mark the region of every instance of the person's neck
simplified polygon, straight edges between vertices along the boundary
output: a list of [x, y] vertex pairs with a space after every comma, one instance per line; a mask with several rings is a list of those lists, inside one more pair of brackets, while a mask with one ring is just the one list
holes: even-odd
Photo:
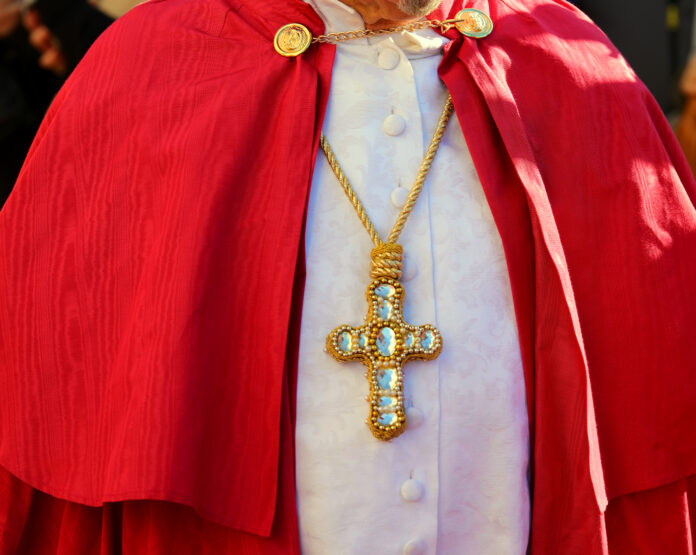
[[395, 2], [388, 0], [340, 0], [345, 4], [356, 10], [362, 18], [366, 29], [372, 30], [376, 30], [401, 26], [418, 20], [419, 18], [409, 15], [399, 10]]

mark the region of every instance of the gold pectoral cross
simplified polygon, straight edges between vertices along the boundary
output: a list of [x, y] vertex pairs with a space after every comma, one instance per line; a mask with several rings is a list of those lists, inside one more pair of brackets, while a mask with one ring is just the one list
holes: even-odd
[[374, 436], [381, 440], [390, 440], [403, 433], [407, 425], [405, 410], [403, 365], [410, 360], [432, 360], [438, 356], [442, 348], [442, 339], [438, 330], [432, 325], [413, 326], [404, 321], [402, 312], [404, 289], [398, 280], [387, 277], [380, 277], [371, 282], [367, 290], [368, 311], [365, 325], [358, 327], [343, 325], [332, 331], [327, 338], [327, 350], [338, 361], [360, 360], [366, 367], [370, 390], [369, 395], [370, 413], [367, 423]]
[[338, 361], [360, 360], [366, 367], [370, 390], [368, 400], [370, 404], [370, 415], [367, 422], [374, 436], [381, 440], [390, 440], [403, 433], [407, 425], [404, 402], [403, 369], [405, 363], [412, 359], [432, 360], [438, 356], [442, 348], [442, 339], [438, 330], [432, 325], [415, 326], [405, 323], [402, 311], [404, 291], [400, 281], [403, 258], [403, 248], [397, 241], [422, 189], [454, 108], [449, 94], [434, 135], [422, 163], [415, 182], [386, 242], [382, 240], [338, 162], [325, 136], [321, 135], [320, 144], [331, 168], [375, 246], [371, 253], [371, 275], [373, 279], [367, 290], [368, 312], [365, 325], [360, 327], [340, 326], [327, 336], [327, 350]]

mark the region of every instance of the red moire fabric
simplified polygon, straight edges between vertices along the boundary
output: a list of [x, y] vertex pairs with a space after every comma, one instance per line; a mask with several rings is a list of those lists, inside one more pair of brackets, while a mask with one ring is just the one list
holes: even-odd
[[[16, 187], [0, 217], [0, 544], [6, 552], [134, 551], [141, 544], [151, 552], [293, 553], [298, 551], [292, 444], [295, 372], [304, 269], [301, 245], [304, 214], [331, 77], [334, 47], [317, 45], [295, 60], [280, 57], [271, 46], [277, 28], [296, 21], [320, 34], [322, 22], [303, 0], [151, 0], [115, 23], [93, 48], [59, 94], [39, 132]], [[692, 553], [696, 462], [696, 243], [695, 183], [657, 104], [604, 36], [576, 9], [561, 0], [446, 0], [434, 17], [452, 15], [464, 5], [489, 12], [497, 28], [481, 42], [451, 32], [439, 73], [448, 88], [502, 239], [508, 263], [526, 377], [533, 457], [531, 553], [593, 553]]]

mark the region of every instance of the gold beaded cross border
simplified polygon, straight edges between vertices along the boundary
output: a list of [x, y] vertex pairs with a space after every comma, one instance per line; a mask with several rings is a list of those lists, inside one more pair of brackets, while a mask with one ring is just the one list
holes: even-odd
[[358, 327], [343, 325], [332, 331], [327, 338], [327, 349], [334, 358], [340, 361], [360, 360], [367, 368], [366, 376], [370, 386], [369, 398], [370, 414], [367, 423], [375, 437], [381, 440], [390, 440], [403, 433], [407, 425], [404, 403], [403, 376], [403, 365], [410, 360], [432, 360], [438, 356], [442, 348], [442, 339], [438, 330], [432, 325], [413, 326], [405, 322], [402, 313], [404, 291], [402, 286], [397, 280], [386, 277], [381, 277], [371, 282], [366, 293], [368, 312], [365, 325]]

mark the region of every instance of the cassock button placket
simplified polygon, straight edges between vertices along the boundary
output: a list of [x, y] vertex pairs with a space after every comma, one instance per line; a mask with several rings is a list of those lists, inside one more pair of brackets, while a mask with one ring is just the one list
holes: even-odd
[[411, 540], [406, 543], [403, 548], [403, 555], [424, 555], [427, 550], [427, 545], [424, 540], [419, 538]]
[[406, 253], [404, 255], [402, 275], [401, 280], [405, 282], [412, 280], [416, 276], [418, 272], [418, 267], [416, 263], [413, 258], [413, 255], [408, 255], [410, 254]]
[[392, 190], [390, 197], [392, 203], [395, 207], [400, 209], [405, 205], [408, 198], [409, 190], [404, 187], [398, 186]]
[[[460, 410], [459, 399], [451, 393], [467, 377], [442, 364], [408, 374], [404, 382], [408, 432], [387, 449], [376, 448], [364, 434], [365, 427], [353, 428], [354, 420], [363, 420], [363, 411], [355, 410], [355, 419], [343, 418], [351, 399], [361, 404], [365, 391], [361, 369], [333, 369], [327, 376], [327, 361], [317, 355], [317, 337], [336, 321], [325, 323], [325, 299], [334, 295], [340, 312], [347, 315], [363, 310], [364, 296], [353, 293], [355, 281], [363, 274], [344, 261], [345, 248], [357, 255], [361, 241], [346, 241], [345, 247], [336, 251], [335, 239], [363, 233], [360, 223], [345, 216], [351, 210], [330, 169], [318, 161], [308, 217], [313, 235], [306, 240], [308, 263], [314, 267], [307, 281], [302, 339], [305, 364], [299, 369], [298, 400], [301, 395], [298, 424], [298, 501], [303, 552], [331, 553], [345, 551], [345, 545], [355, 545], [355, 552], [422, 554], [473, 552], [479, 536], [467, 541], [468, 527], [455, 508], [473, 486], [442, 475], [441, 467], [447, 468], [450, 477], [460, 469], [468, 476], [472, 471], [456, 462], [467, 449], [452, 441], [440, 441], [444, 429], [448, 437], [469, 436], [467, 427], [458, 425], [472, 412]], [[441, 39], [435, 31], [338, 45], [324, 132], [361, 189], [358, 193], [378, 227], [387, 229], [404, 206], [447, 93], [436, 74], [441, 55], [433, 46]], [[461, 212], [477, 214], [478, 206], [469, 207], [466, 194], [459, 194], [461, 184], [479, 191], [478, 181], [472, 183], [464, 138], [440, 152], [421, 198], [403, 235], [405, 253], [401, 281], [412, 294], [407, 304], [411, 319], [444, 320], [438, 307], [445, 302], [439, 292], [447, 283], [434, 268], [435, 261], [452, 260], [457, 254], [441, 232], [436, 238], [432, 229], [458, 224]], [[456, 315], [450, 317], [450, 350], [466, 336]], [[329, 451], [315, 440], [318, 434], [334, 435], [338, 429], [343, 439]], [[367, 519], [356, 509], [367, 498], [380, 500], [369, 507], [374, 518]], [[350, 452], [361, 452], [361, 464], [356, 466]], [[458, 171], [456, 183], [446, 180], [452, 169]], [[459, 202], [455, 211], [447, 199], [453, 195]], [[452, 268], [463, 274], [467, 269], [464, 263]], [[341, 14], [346, 10], [337, 2], [331, 2]], [[390, 468], [391, 479], [384, 479], [384, 468]], [[449, 413], [457, 413], [457, 420], [450, 420]], [[441, 504], [450, 510], [439, 514]], [[347, 29], [359, 21], [342, 24]]]
[[406, 411], [407, 420], [408, 424], [408, 428], [412, 430], [421, 426], [424, 420], [424, 416], [423, 412], [419, 409], [415, 407], [409, 407]]
[[423, 484], [419, 481], [412, 478], [403, 483], [400, 489], [400, 494], [403, 500], [407, 502], [416, 502], [421, 500], [423, 496], [424, 492], [424, 488]]
[[397, 51], [392, 48], [383, 48], [379, 53], [377, 58], [377, 62], [380, 68], [387, 70], [391, 70], [397, 67], [399, 63], [400, 59], [400, 55]]
[[390, 136], [397, 136], [403, 133], [406, 127], [406, 122], [403, 117], [396, 114], [391, 114], [386, 117], [382, 124], [382, 128], [385, 133]]

